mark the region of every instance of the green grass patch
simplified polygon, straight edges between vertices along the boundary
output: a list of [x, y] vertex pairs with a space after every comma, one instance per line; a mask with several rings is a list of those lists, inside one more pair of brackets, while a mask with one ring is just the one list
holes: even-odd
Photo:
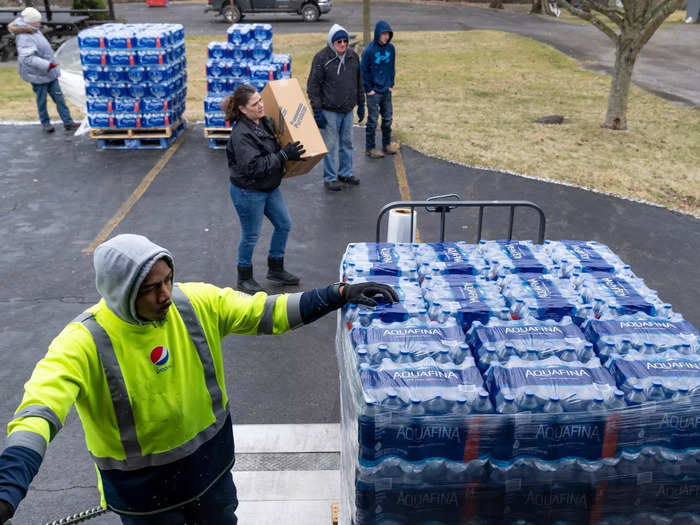
[[[614, 132], [600, 127], [606, 111], [610, 77], [582, 70], [579, 63], [545, 45], [523, 37], [492, 31], [460, 32], [398, 32], [394, 40], [398, 54], [396, 88], [394, 92], [394, 132], [401, 141], [428, 154], [459, 162], [554, 179], [661, 204], [666, 207], [700, 215], [700, 177], [699, 162], [700, 124], [697, 110], [682, 108], [633, 86], [628, 113], [629, 132]], [[187, 37], [188, 74], [187, 117], [191, 120], [203, 120], [203, 101], [206, 91], [205, 67], [207, 42], [225, 39], [222, 35], [193, 35]], [[0, 119], [37, 119], [31, 87], [20, 80], [14, 68], [0, 68]], [[293, 54], [292, 72], [304, 88], [313, 55], [325, 45], [326, 33], [274, 36], [274, 50]], [[532, 122], [538, 117], [555, 113], [566, 116], [562, 126], [544, 126]], [[464, 193], [462, 188], [443, 188], [436, 177], [436, 193], [454, 192]], [[503, 194], [503, 199], [519, 197]]]

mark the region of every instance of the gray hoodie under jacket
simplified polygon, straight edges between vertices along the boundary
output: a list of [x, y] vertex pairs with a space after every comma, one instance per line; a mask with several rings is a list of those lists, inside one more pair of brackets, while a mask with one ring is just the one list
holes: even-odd
[[15, 36], [18, 56], [18, 68], [20, 77], [25, 81], [34, 84], [46, 84], [60, 77], [60, 70], [58, 66], [48, 70], [51, 62], [57, 62], [50, 44], [39, 29], [28, 24], [20, 17], [9, 24], [8, 29]]
[[147, 324], [152, 322], [138, 317], [136, 310], [136, 300], [139, 289], [152, 267], [158, 260], [163, 259], [173, 268], [173, 259], [171, 253], [164, 248], [157, 245], [144, 236], [132, 234], [120, 234], [101, 244], [95, 249], [93, 263], [96, 275], [96, 283], [97, 291], [104, 300], [109, 309], [118, 317], [127, 323], [139, 325]]

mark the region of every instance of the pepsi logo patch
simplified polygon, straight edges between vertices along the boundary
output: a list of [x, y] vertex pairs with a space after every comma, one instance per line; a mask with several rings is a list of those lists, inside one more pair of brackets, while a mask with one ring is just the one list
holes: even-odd
[[167, 348], [163, 346], [158, 346], [151, 350], [150, 357], [153, 364], [157, 366], [163, 366], [168, 362], [169, 358], [169, 352]]

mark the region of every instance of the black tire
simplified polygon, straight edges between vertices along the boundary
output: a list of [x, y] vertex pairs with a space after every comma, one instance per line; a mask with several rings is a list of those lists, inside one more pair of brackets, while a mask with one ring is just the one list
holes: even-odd
[[302, 7], [301, 12], [302, 17], [305, 22], [314, 22], [318, 20], [320, 16], [320, 11], [317, 5], [311, 3], [307, 3]]
[[230, 23], [237, 23], [241, 20], [242, 16], [240, 10], [238, 6], [234, 6], [232, 11], [230, 4], [224, 6], [221, 11], [221, 14], [226, 21]]

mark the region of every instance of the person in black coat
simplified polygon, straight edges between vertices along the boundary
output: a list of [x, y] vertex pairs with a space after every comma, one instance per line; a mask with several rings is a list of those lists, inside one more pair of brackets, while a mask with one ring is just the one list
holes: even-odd
[[264, 115], [264, 106], [260, 95], [254, 87], [243, 83], [221, 103], [227, 121], [234, 122], [226, 150], [230, 177], [230, 194], [241, 223], [241, 238], [238, 246], [237, 281], [238, 289], [247, 293], [256, 293], [263, 290], [253, 277], [252, 258], [254, 249], [260, 235], [263, 214], [268, 217], [274, 227], [268, 259], [267, 279], [289, 285], [297, 285], [300, 278], [284, 270], [284, 256], [287, 238], [291, 227], [291, 220], [287, 206], [279, 188], [285, 169], [285, 163], [289, 160], [300, 160], [305, 151], [299, 141], [281, 146], [276, 136], [274, 122]]
[[[329, 153], [323, 158], [323, 168], [324, 186], [329, 190], [338, 192], [341, 188], [338, 181], [353, 185], [359, 184], [359, 179], [352, 174], [352, 142], [353, 110], [356, 105], [359, 122], [365, 119], [365, 100], [358, 55], [348, 46], [349, 35], [342, 26], [334, 23], [328, 34], [328, 45], [318, 52], [314, 57], [307, 83], [307, 92], [314, 116]], [[336, 171], [336, 154], [338, 158], [338, 166]]]

